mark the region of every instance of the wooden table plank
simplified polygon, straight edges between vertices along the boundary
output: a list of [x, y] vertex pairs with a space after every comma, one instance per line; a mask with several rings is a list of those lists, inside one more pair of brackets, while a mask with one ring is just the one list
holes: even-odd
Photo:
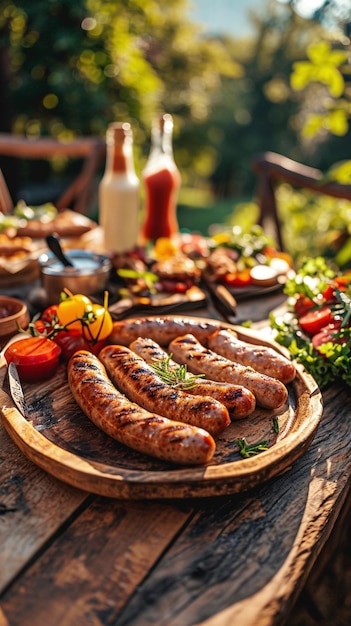
[[60, 527], [65, 520], [77, 511], [87, 498], [87, 493], [64, 484], [42, 471], [23, 456], [0, 424], [0, 474], [1, 478], [0, 493], [0, 536], [1, 556], [0, 579], [0, 592], [2, 591]]
[[283, 624], [319, 552], [329, 535], [346, 496], [351, 468], [350, 415], [350, 392], [334, 388], [325, 394], [325, 414], [313, 444], [304, 456], [296, 462], [290, 471], [246, 495], [169, 503], [95, 500], [52, 545], [3, 596], [1, 606], [11, 626], [45, 623], [50, 615], [50, 626], [84, 623], [142, 626], [155, 623], [159, 626], [189, 626], [195, 624], [210, 626], [263, 626]]
[[112, 623], [129, 597], [161, 557], [163, 552], [181, 530], [191, 514], [191, 507], [184, 505], [177, 507], [170, 504], [166, 505], [148, 501], [130, 502], [111, 500], [98, 497], [65, 532], [54, 541], [52, 545], [22, 577], [18, 585], [14, 584], [10, 590], [4, 594], [1, 607], [11, 625], [31, 626], [35, 624], [66, 625]]

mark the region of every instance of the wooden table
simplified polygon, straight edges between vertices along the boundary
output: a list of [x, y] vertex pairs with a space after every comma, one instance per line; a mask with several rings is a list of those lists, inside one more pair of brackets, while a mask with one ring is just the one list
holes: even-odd
[[[114, 500], [84, 492], [69, 486], [50, 476], [26, 459], [0, 424], [0, 625], [13, 626], [89, 626], [144, 626], [150, 624], [162, 626], [273, 626], [285, 624], [311, 569], [333, 530], [348, 494], [351, 473], [350, 390], [334, 385], [323, 394], [325, 409], [315, 438], [309, 449], [286, 473], [251, 491], [235, 495], [200, 499], [143, 501]], [[208, 316], [211, 312], [198, 310], [194, 314]], [[250, 304], [257, 317], [257, 301]], [[262, 311], [270, 306], [267, 301], [262, 304]]]

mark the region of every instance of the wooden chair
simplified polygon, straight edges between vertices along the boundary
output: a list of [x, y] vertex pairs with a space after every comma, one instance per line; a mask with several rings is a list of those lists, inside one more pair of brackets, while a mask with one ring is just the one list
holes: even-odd
[[312, 190], [318, 193], [328, 195], [333, 197], [351, 200], [351, 185], [334, 182], [324, 182], [323, 177], [323, 172], [318, 169], [308, 166], [276, 153], [270, 152], [259, 153], [252, 161], [252, 168], [257, 175], [257, 199], [260, 211], [259, 222], [264, 228], [266, 221], [272, 221], [276, 232], [275, 237], [277, 242], [282, 250], [284, 250], [284, 243], [282, 233], [281, 222], [278, 211], [275, 193], [276, 184], [280, 182], [285, 182], [295, 187]]
[[[81, 161], [80, 169], [74, 179], [55, 201], [55, 205], [59, 211], [70, 208], [82, 214], [86, 214], [95, 179], [100, 167], [104, 162], [106, 154], [105, 139], [98, 137], [88, 137], [80, 138], [67, 142], [61, 142], [53, 138], [45, 137], [34, 139], [0, 132], [0, 157], [9, 157], [21, 160], [50, 160], [56, 157], [64, 157], [71, 160]], [[0, 210], [5, 213], [10, 213], [12, 209], [12, 196], [5, 181], [4, 177], [0, 174]]]

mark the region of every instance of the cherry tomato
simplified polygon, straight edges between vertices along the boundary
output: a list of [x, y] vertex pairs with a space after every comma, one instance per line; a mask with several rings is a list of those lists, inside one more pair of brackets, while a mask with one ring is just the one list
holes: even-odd
[[246, 269], [233, 273], [229, 273], [224, 276], [224, 280], [223, 282], [227, 285], [231, 287], [241, 287], [246, 286], [252, 283], [252, 280], [249, 267]]
[[92, 304], [90, 312], [91, 320], [88, 325], [84, 325], [83, 330], [83, 335], [85, 339], [94, 341], [106, 339], [111, 333], [113, 328], [113, 323], [111, 315], [107, 309], [103, 306], [99, 304]]
[[337, 300], [335, 292], [337, 290], [341, 291], [345, 291], [351, 284], [351, 275], [343, 275], [341, 276], [337, 276], [334, 278], [332, 283], [328, 285], [324, 291], [322, 292], [322, 296], [325, 300], [329, 302]]
[[95, 343], [85, 340], [80, 331], [60, 331], [54, 336], [53, 341], [61, 348], [61, 357], [64, 361], [68, 361], [75, 352], [79, 350], [86, 350], [96, 355], [97, 355], [106, 344], [106, 340], [99, 341]]
[[82, 333], [82, 324], [81, 319], [85, 317], [90, 312], [94, 309], [90, 299], [88, 297], [81, 294], [76, 294], [63, 299], [58, 305], [57, 310], [57, 314], [59, 322], [62, 326], [65, 326], [71, 330], [80, 330]]
[[315, 310], [311, 310], [306, 313], [299, 318], [299, 324], [302, 329], [308, 334], [312, 336], [321, 330], [325, 326], [333, 321], [333, 315], [331, 310], [329, 306], [325, 306]]
[[57, 305], [52, 305], [46, 308], [41, 314], [40, 317], [33, 322], [33, 326], [37, 335], [48, 335], [54, 328], [58, 322], [57, 313]]
[[71, 356], [77, 351], [81, 349], [86, 349], [86, 343], [80, 331], [71, 330], [69, 331], [60, 331], [53, 337], [53, 341], [60, 347], [61, 351], [61, 356], [63, 360], [68, 361]]
[[40, 320], [45, 324], [49, 326], [53, 326], [57, 320], [57, 315], [58, 305], [55, 304], [48, 307], [42, 312], [40, 316]]
[[34, 327], [37, 334], [42, 335], [47, 335], [48, 331], [50, 328], [40, 319], [39, 319], [34, 322]]
[[60, 347], [53, 341], [45, 337], [29, 337], [12, 343], [6, 350], [4, 355], [7, 363], [14, 362], [17, 368], [20, 379], [26, 382], [32, 383], [46, 380], [52, 377], [56, 373], [59, 363], [59, 359], [61, 352]]
[[315, 307], [315, 303], [311, 299], [306, 296], [302, 294], [300, 294], [295, 303], [294, 308], [296, 314], [298, 318], [299, 318], [304, 315], [311, 309]]

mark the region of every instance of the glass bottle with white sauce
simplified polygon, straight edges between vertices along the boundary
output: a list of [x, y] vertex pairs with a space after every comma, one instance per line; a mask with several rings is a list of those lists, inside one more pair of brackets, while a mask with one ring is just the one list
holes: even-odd
[[130, 123], [116, 123], [109, 124], [106, 135], [107, 153], [105, 171], [99, 186], [99, 222], [103, 230], [105, 252], [125, 252], [132, 249], [137, 245], [139, 233], [140, 187], [140, 182], [135, 171], [133, 153], [133, 135]]

